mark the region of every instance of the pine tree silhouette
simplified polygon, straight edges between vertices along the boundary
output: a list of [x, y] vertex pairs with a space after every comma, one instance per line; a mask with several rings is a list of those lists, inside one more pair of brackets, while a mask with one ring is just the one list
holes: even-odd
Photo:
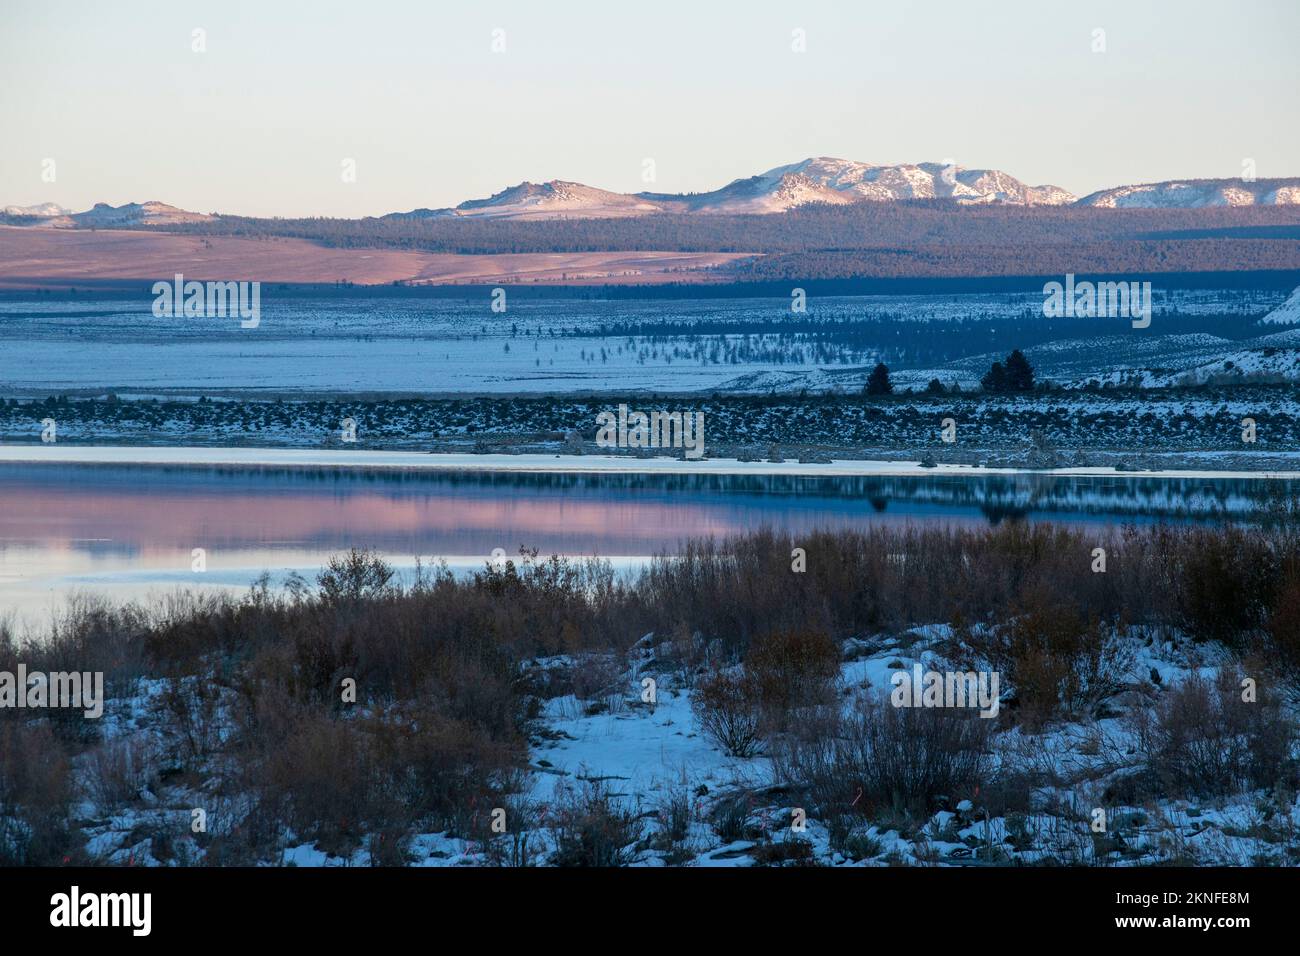
[[878, 363], [868, 377], [865, 387], [865, 393], [869, 395], [886, 395], [893, 393], [893, 386], [890, 380], [888, 367], [883, 363]]

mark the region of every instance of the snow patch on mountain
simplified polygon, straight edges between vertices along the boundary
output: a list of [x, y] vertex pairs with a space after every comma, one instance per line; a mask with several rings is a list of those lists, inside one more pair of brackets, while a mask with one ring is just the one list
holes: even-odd
[[1156, 183], [1122, 186], [1095, 192], [1078, 201], [1079, 205], [1107, 208], [1187, 208], [1265, 205], [1283, 205], [1300, 203], [1300, 178], [1283, 180], [1259, 180], [1251, 182], [1235, 179], [1169, 181]]
[[1030, 187], [1005, 172], [932, 163], [910, 164], [872, 164], [821, 156], [773, 169], [757, 176], [735, 181], [718, 190], [685, 198], [690, 211], [717, 213], [765, 213], [782, 212], [812, 203], [846, 204], [867, 201], [950, 198], [962, 203], [1062, 204], [1074, 201], [1075, 196], [1056, 186]]
[[70, 217], [77, 225], [100, 227], [146, 225], [209, 221], [213, 216], [189, 211], [158, 201], [148, 201], [143, 203], [128, 203], [115, 207], [106, 203], [96, 203], [90, 210], [74, 214]]
[[470, 200], [460, 204], [451, 212], [457, 216], [469, 216], [529, 218], [550, 218], [571, 214], [606, 217], [647, 214], [661, 211], [660, 207], [632, 196], [600, 189], [569, 181], [555, 180], [541, 184], [525, 182], [482, 200]]
[[484, 199], [468, 200], [453, 208], [423, 208], [384, 217], [393, 219], [473, 217], [534, 219], [627, 217], [667, 213], [763, 214], [783, 212], [816, 203], [843, 205], [867, 201], [950, 198], [960, 203], [999, 203], [1058, 205], [1075, 201], [1074, 195], [1056, 186], [1028, 186], [1005, 172], [932, 163], [880, 165], [821, 156], [781, 166], [752, 177], [738, 179], [716, 190], [697, 194], [653, 193], [623, 194], [560, 179], [538, 184], [525, 181]]
[[496, 193], [485, 199], [468, 200], [453, 208], [419, 209], [406, 213], [391, 214], [383, 218], [398, 219], [444, 218], [531, 219], [580, 218], [616, 218], [651, 214], [665, 211], [664, 206], [636, 196], [608, 191], [574, 182], [553, 180], [538, 184], [525, 181]]
[[30, 207], [4, 207], [3, 215], [8, 225], [54, 228], [113, 228], [162, 225], [210, 221], [214, 216], [189, 211], [159, 201], [149, 201], [142, 203], [127, 203], [116, 207], [106, 203], [97, 203], [90, 209], [76, 214], [52, 202]]
[[71, 214], [71, 210], [52, 202], [47, 202], [28, 206], [6, 205], [2, 211], [4, 216], [35, 217], [50, 217], [65, 216]]

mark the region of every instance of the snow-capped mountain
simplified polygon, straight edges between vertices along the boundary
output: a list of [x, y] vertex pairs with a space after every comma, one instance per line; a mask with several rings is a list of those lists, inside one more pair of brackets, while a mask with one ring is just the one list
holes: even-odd
[[561, 180], [538, 184], [523, 182], [484, 199], [468, 201], [450, 209], [421, 209], [385, 218], [476, 217], [535, 219], [631, 217], [660, 213], [767, 214], [784, 212], [815, 203], [838, 205], [924, 199], [950, 199], [959, 204], [1007, 204], [1033, 206], [1077, 205], [1110, 208], [1187, 208], [1223, 206], [1300, 204], [1300, 178], [1245, 181], [1236, 179], [1175, 181], [1122, 186], [1100, 191], [1080, 199], [1061, 187], [1050, 185], [1031, 186], [1005, 172], [931, 163], [872, 164], [826, 156], [777, 167], [708, 192], [687, 194], [645, 192], [627, 195]]
[[51, 202], [30, 207], [4, 206], [3, 216], [7, 224], [40, 227], [69, 228], [75, 227], [102, 228], [165, 225], [170, 224], [209, 221], [214, 216], [188, 211], [159, 201], [150, 201], [142, 203], [128, 203], [115, 207], [106, 203], [97, 203], [90, 209], [76, 214]]
[[1064, 204], [1074, 201], [1075, 196], [1056, 186], [1030, 187], [1006, 173], [994, 170], [972, 170], [935, 163], [880, 165], [823, 157], [778, 167], [756, 176], [737, 180], [719, 189], [699, 194], [639, 193], [626, 195], [560, 179], [540, 184], [525, 182], [480, 200], [471, 200], [448, 209], [419, 209], [406, 213], [396, 213], [384, 218], [422, 218], [467, 217], [537, 219], [569, 217], [594, 218], [637, 216], [666, 212], [730, 214], [783, 212], [813, 203], [847, 204], [865, 201], [948, 198], [964, 203]]
[[69, 215], [72, 211], [55, 203], [47, 202], [28, 206], [7, 205], [0, 211], [6, 216], [31, 217], [52, 217]]
[[[821, 156], [775, 168], [704, 193], [619, 193], [570, 181], [522, 182], [482, 199], [472, 199], [450, 208], [421, 208], [379, 217], [387, 220], [448, 218], [522, 220], [641, 217], [659, 214], [776, 214], [815, 204], [842, 205], [913, 200], [949, 200], [959, 205], [1086, 206], [1105, 208], [1183, 208], [1300, 204], [1300, 177], [1246, 182], [1237, 179], [1185, 180], [1122, 186], [1095, 192], [1081, 199], [1055, 185], [1031, 186], [1005, 172], [932, 163], [873, 164]], [[2, 207], [0, 217], [7, 225], [100, 228], [146, 226], [208, 221], [215, 217], [154, 201], [116, 206], [102, 203], [76, 214], [54, 203]]]
[[1116, 187], [1095, 192], [1079, 200], [1078, 205], [1108, 208], [1193, 208], [1219, 206], [1282, 205], [1300, 204], [1300, 178], [1258, 180], [1249, 182], [1238, 179], [1184, 180]]
[[662, 207], [634, 196], [604, 190], [574, 182], [555, 180], [537, 185], [526, 181], [483, 199], [465, 201], [452, 209], [420, 209], [407, 213], [398, 213], [384, 218], [432, 218], [455, 217], [538, 219], [567, 217], [606, 218], [634, 216], [663, 211]]
[[846, 204], [864, 201], [949, 198], [965, 203], [1061, 204], [1074, 202], [1075, 196], [1056, 186], [1031, 187], [1002, 171], [965, 168], [934, 163], [881, 165], [822, 157], [775, 168], [749, 179], [737, 180], [718, 190], [688, 197], [642, 194], [645, 198], [663, 201], [684, 201], [690, 211], [721, 213], [763, 213], [782, 212], [812, 203]]

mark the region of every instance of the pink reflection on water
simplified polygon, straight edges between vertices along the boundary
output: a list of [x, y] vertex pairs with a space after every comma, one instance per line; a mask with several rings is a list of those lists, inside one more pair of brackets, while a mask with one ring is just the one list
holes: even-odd
[[[115, 486], [105, 489], [19, 485], [6, 488], [6, 506], [0, 514], [0, 540], [53, 547], [97, 542], [115, 549], [187, 548], [199, 544], [234, 548], [296, 545], [332, 551], [355, 544], [408, 553], [478, 552], [501, 546], [511, 551], [520, 544], [569, 553], [644, 554], [672, 548], [685, 537], [738, 533], [772, 518], [769, 509], [758, 515], [753, 507], [725, 496], [641, 496], [626, 492], [583, 498], [552, 490], [510, 490], [512, 497], [494, 498], [439, 489], [419, 494], [384, 495], [366, 489], [340, 494], [323, 489], [302, 491], [173, 493], [164, 487]], [[808, 509], [782, 515], [784, 524], [805, 527], [862, 521], [832, 507]]]

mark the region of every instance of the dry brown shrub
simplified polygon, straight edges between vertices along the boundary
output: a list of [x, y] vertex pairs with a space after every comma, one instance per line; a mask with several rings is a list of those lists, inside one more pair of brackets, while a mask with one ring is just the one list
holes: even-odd
[[769, 633], [755, 641], [745, 659], [744, 668], [748, 683], [763, 713], [765, 726], [770, 730], [784, 730], [794, 716], [809, 709], [834, 703], [839, 675], [840, 655], [838, 646], [824, 631], [789, 630]]
[[0, 720], [0, 865], [58, 865], [71, 844], [67, 816], [72, 793], [70, 762], [59, 740], [46, 723], [29, 723], [10, 718]]
[[1300, 698], [1300, 564], [1292, 562], [1287, 567], [1267, 624], [1267, 637], [1264, 647], [1267, 666], [1275, 672], [1293, 698]]
[[1039, 591], [1023, 598], [1005, 624], [967, 631], [962, 640], [974, 654], [973, 663], [985, 666], [998, 673], [1000, 685], [1014, 689], [1018, 716], [1032, 729], [1060, 715], [1072, 717], [1086, 716], [1122, 690], [1129, 678], [1134, 659], [1133, 652], [1116, 628], [1095, 618], [1085, 619], [1079, 610]]
[[752, 756], [757, 752], [761, 737], [762, 713], [756, 690], [747, 675], [718, 670], [698, 682], [691, 698], [692, 708], [704, 733], [728, 754], [740, 758]]
[[1297, 729], [1271, 686], [1257, 684], [1254, 702], [1243, 700], [1243, 674], [1225, 667], [1214, 680], [1194, 675], [1167, 691], [1152, 710], [1136, 709], [1130, 719], [1138, 741], [1138, 748], [1161, 796], [1230, 794], [1247, 788], [1272, 788], [1280, 784], [1294, 790], [1297, 769], [1292, 755]]
[[832, 731], [816, 735], [782, 738], [774, 755], [774, 767], [781, 780], [808, 793], [821, 814], [854, 813], [867, 815], [896, 808], [920, 812], [935, 808], [939, 796], [955, 801], [982, 783], [989, 769], [988, 754], [993, 722], [968, 711], [948, 708], [895, 707], [884, 703], [862, 701], [855, 712]]

